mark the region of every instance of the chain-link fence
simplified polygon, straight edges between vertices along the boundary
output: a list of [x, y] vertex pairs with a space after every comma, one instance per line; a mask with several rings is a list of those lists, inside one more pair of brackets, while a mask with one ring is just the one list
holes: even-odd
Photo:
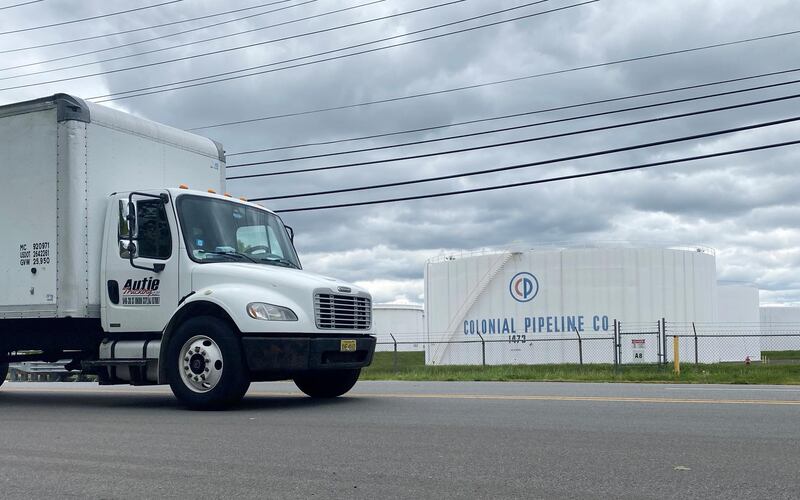
[[615, 321], [615, 334], [617, 338], [617, 349], [616, 364], [654, 364], [663, 363], [663, 321], [644, 322], [640, 323]]
[[662, 364], [674, 362], [676, 349], [681, 363], [724, 363], [728, 362], [800, 364], [800, 323], [680, 323], [661, 320], [639, 323], [615, 321], [609, 324], [608, 331], [588, 332], [573, 331], [534, 335], [505, 332], [494, 335], [433, 333], [395, 333], [378, 335], [377, 351], [399, 352], [412, 351], [424, 352], [426, 365], [513, 365], [536, 364], [609, 364], [622, 365], [645, 364]]
[[666, 342], [669, 347], [666, 352], [666, 362], [674, 362], [675, 342], [679, 359], [682, 363], [760, 362], [800, 362], [800, 324], [752, 323], [670, 323], [666, 335]]
[[378, 334], [377, 352], [393, 352], [420, 351], [425, 353], [425, 363], [429, 365], [493, 365], [526, 364], [565, 364], [615, 363], [616, 341], [612, 331], [605, 332], [582, 333], [576, 331], [545, 335], [513, 334], [452, 336], [448, 334], [406, 333]]

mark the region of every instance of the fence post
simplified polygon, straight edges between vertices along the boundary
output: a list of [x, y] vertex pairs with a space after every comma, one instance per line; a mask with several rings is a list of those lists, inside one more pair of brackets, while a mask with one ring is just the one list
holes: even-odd
[[698, 342], [697, 332], [696, 329], [695, 324], [693, 321], [692, 324], [694, 335], [694, 342], [695, 360], [695, 364], [699, 364]]
[[679, 346], [679, 338], [677, 335], [673, 337], [673, 344], [674, 366], [674, 373], [679, 376], [680, 374], [680, 369]]
[[574, 327], [574, 330], [578, 338], [579, 358], [579, 364], [583, 366], [583, 360], [582, 343], [582, 339], [577, 328], [578, 327]]
[[613, 342], [613, 356], [615, 368], [620, 362], [618, 355], [618, 330], [619, 332], [618, 320], [615, 319], [613, 325], [614, 329]]
[[662, 351], [663, 355], [663, 365], [667, 365], [668, 361], [667, 356], [667, 335], [666, 320], [662, 316], [661, 323], [661, 327], [663, 343], [663, 347]]
[[657, 360], [658, 364], [664, 363], [664, 355], [662, 351], [661, 328], [660, 319], [657, 323], [657, 327], [658, 331], [656, 340], [657, 354]]
[[476, 331], [481, 340], [482, 346], [482, 366], [486, 366], [485, 346], [485, 341], [481, 334], [480, 333]]
[[394, 348], [393, 359], [393, 364], [395, 372], [398, 370], [398, 351], [397, 342], [394, 336], [390, 332], [389, 336], [390, 335], [393, 341]]

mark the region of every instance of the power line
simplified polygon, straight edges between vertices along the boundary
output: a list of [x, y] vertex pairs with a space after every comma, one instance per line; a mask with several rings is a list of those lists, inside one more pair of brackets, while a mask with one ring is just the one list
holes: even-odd
[[528, 143], [558, 138], [562, 138], [594, 132], [611, 130], [621, 128], [682, 118], [736, 109], [797, 98], [800, 94], [794, 95], [702, 110], [641, 120], [585, 129], [516, 140], [444, 151], [367, 161], [317, 167], [312, 167], [287, 171], [283, 171], [227, 177], [231, 180], [264, 177], [319, 171], [334, 170], [359, 166], [389, 163], [467, 152]]
[[60, 26], [82, 22], [86, 21], [115, 16], [128, 13], [135, 12], [172, 4], [181, 2], [184, 0], [171, 0], [166, 2], [130, 9], [99, 15], [72, 20], [55, 23], [12, 30], [0, 32], [0, 35], [4, 35], [25, 32]]
[[[77, 68], [152, 54], [212, 41], [239, 36], [245, 34], [269, 29], [327, 16], [373, 5], [384, 2], [386, 0], [372, 0], [372, 1], [326, 12], [260, 27], [193, 41], [156, 49], [78, 64], [4, 77], [0, 77], [0, 80], [5, 80]], [[317, 2], [319, 0], [307, 0], [303, 2], [244, 17], [238, 20], [254, 17], [285, 10]], [[112, 48], [88, 52], [79, 55], [91, 54], [144, 42], [135, 42]], [[41, 63], [29, 63], [18, 66], [6, 68], [0, 68], [0, 71], [41, 64]], [[61, 58], [53, 59], [48, 62], [79, 56], [74, 55]], [[155, 39], [170, 37], [175, 35], [166, 35]], [[186, 30], [185, 32], [196, 30]], [[218, 25], [223, 23], [215, 23]]]
[[788, 123], [800, 119], [799, 118], [780, 120], [692, 135], [658, 141], [608, 149], [527, 163], [522, 165], [515, 165], [432, 177], [387, 183], [307, 193], [258, 198], [254, 201], [274, 200], [353, 192], [402, 186], [483, 175], [539, 166], [547, 165], [631, 151], [713, 137], [754, 129]]
[[[75, 76], [2, 88], [0, 90], [3, 91], [30, 87], [94, 77], [163, 65], [207, 56], [220, 54], [289, 40], [347, 28], [425, 11], [466, 1], [467, 0], [451, 0], [447, 2], [403, 12], [342, 25], [273, 39], [261, 42], [248, 44], [230, 48], [216, 50], [193, 55], [159, 61]], [[137, 91], [133, 90], [109, 95], [123, 94]], [[192, 80], [211, 78], [218, 75], [198, 78]], [[90, 97], [91, 100], [106, 96]], [[538, 0], [540, 2], [549, 0]]]
[[190, 128], [188, 130], [194, 131], [219, 127], [292, 117], [353, 108], [370, 105], [380, 104], [431, 96], [517, 82], [560, 74], [650, 59], [740, 44], [798, 34], [800, 30], [769, 35], [684, 49], [610, 61], [560, 70], [517, 77], [446, 89], [359, 103], [269, 116], [251, 119], [232, 121]]
[[287, 209], [275, 211], [279, 213], [301, 212], [391, 203], [414, 200], [435, 198], [488, 191], [507, 189], [524, 186], [548, 183], [604, 175], [621, 172], [638, 170], [681, 163], [740, 154], [777, 148], [800, 144], [800, 140], [780, 142], [753, 147], [694, 156], [641, 164], [631, 166], [607, 169], [527, 181], [494, 186], [488, 186], [462, 190], [376, 200]]
[[[480, 16], [390, 37], [290, 59], [222, 73], [180, 81], [92, 97], [88, 99], [99, 103], [126, 99], [201, 86], [248, 77], [265, 74], [337, 60], [399, 47], [486, 28], [571, 8], [597, 2], [600, 0], [589, 0], [580, 3], [527, 15], [468, 28], [400, 43], [317, 60], [243, 75], [220, 78], [215, 80], [179, 86], [173, 86], [189, 82], [195, 82], [270, 66], [274, 66], [311, 58], [386, 41], [469, 21], [475, 19], [491, 16], [504, 11], [499, 11]], [[530, 4], [514, 7], [514, 9], [543, 2], [548, 0], [540, 0]]]
[[[277, 27], [345, 11], [385, 1], [386, 0], [374, 0], [368, 3], [284, 22], [246, 30], [176, 45], [115, 57], [55, 68], [3, 77], [0, 80], [5, 80], [24, 77], [82, 67], [156, 53], [210, 41], [233, 37], [248, 33]], [[213, 27], [240, 21], [298, 7], [319, 1], [320, 0], [307, 0], [303, 2], [237, 18], [151, 38], [100, 49], [60, 57], [1, 68], [0, 71], [4, 71], [45, 64], [109, 51], [188, 33], [207, 29]]]
[[449, 123], [445, 124], [370, 135], [290, 145], [231, 153], [226, 153], [226, 157], [228, 157], [283, 150], [316, 146], [337, 144], [346, 142], [366, 140], [406, 134], [422, 132], [486, 122], [513, 118], [594, 105], [633, 99], [706, 87], [790, 73], [800, 71], [800, 68], [786, 70], [742, 77], [668, 89], [580, 103], [540, 109], [516, 113]]
[[[288, 2], [292, 0], [276, 0], [268, 3], [211, 14], [175, 21], [131, 29], [109, 33], [48, 43], [11, 49], [0, 50], [0, 54], [16, 52], [56, 46], [61, 46], [69, 44], [132, 33], [142, 31], [146, 31], [158, 28], [180, 24], [241, 12]], [[207, 25], [197, 29], [203, 29], [214, 26], [215, 24]], [[178, 34], [182, 33], [174, 33], [173, 35]]]
[[510, 114], [475, 119], [438, 125], [429, 126], [412, 129], [368, 135], [282, 146], [238, 152], [226, 153], [227, 158], [236, 156], [325, 145], [329, 145], [387, 137], [429, 131], [519, 117], [545, 113], [614, 102], [699, 88], [724, 84], [800, 71], [800, 68], [787, 70], [705, 83], [623, 96], [554, 107], [545, 108]]
[[783, 82], [741, 89], [667, 101], [598, 112], [570, 117], [487, 130], [428, 139], [343, 151], [272, 160], [230, 165], [226, 168], [231, 168], [279, 163], [352, 154], [419, 145], [511, 131], [589, 118], [604, 116], [689, 102], [761, 90], [800, 83], [800, 79], [791, 81]]
[[[426, 31], [430, 31], [444, 27], [527, 7], [533, 5], [543, 3], [550, 0], [540, 0], [509, 8], [454, 22], [444, 24], [421, 30], [409, 32], [382, 39], [339, 48], [290, 59], [221, 73], [158, 85], [98, 96], [88, 98], [97, 102], [104, 102], [124, 99], [192, 87], [252, 76], [258, 74], [267, 73], [324, 62], [331, 60], [358, 55], [358, 53], [286, 67], [248, 75], [242, 75], [231, 78], [225, 78], [215, 81], [206, 82], [168, 89], [166, 87], [231, 75], [260, 68], [269, 67], [321, 56], [381, 42], [387, 40], [395, 39]], [[114, 97], [154, 89], [164, 89], [157, 92], [150, 92], [122, 97]], [[434, 8], [464, 1], [459, 0], [455, 2], [450, 2], [427, 8]]]
[[45, 0], [32, 0], [30, 1], [24, 2], [6, 6], [0, 7], [0, 10], [12, 9], [12, 8], [24, 6], [41, 2]]

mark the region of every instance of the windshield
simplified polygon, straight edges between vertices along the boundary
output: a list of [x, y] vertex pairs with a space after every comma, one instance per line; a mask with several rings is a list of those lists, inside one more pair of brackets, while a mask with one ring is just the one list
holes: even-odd
[[300, 263], [282, 222], [277, 216], [269, 212], [230, 201], [200, 196], [185, 195], [178, 197], [177, 208], [183, 234], [190, 257], [197, 262], [241, 261], [288, 267], [300, 268]]

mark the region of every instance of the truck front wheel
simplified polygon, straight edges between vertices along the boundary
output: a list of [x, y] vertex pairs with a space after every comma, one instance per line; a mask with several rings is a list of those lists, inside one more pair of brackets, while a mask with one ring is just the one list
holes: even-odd
[[234, 404], [240, 401], [249, 387], [250, 382], [240, 343], [235, 332], [224, 322], [214, 317], [202, 316], [190, 319], [179, 326], [170, 339], [166, 354], [166, 367], [167, 379], [174, 394], [183, 404], [193, 409], [220, 409]]
[[294, 378], [294, 382], [301, 391], [309, 396], [316, 398], [332, 398], [340, 396], [348, 392], [356, 383], [360, 375], [360, 369], [352, 370], [328, 370], [316, 371], [301, 375]]
[[8, 363], [0, 363], [0, 387], [5, 381], [8, 373], [9, 367]]

